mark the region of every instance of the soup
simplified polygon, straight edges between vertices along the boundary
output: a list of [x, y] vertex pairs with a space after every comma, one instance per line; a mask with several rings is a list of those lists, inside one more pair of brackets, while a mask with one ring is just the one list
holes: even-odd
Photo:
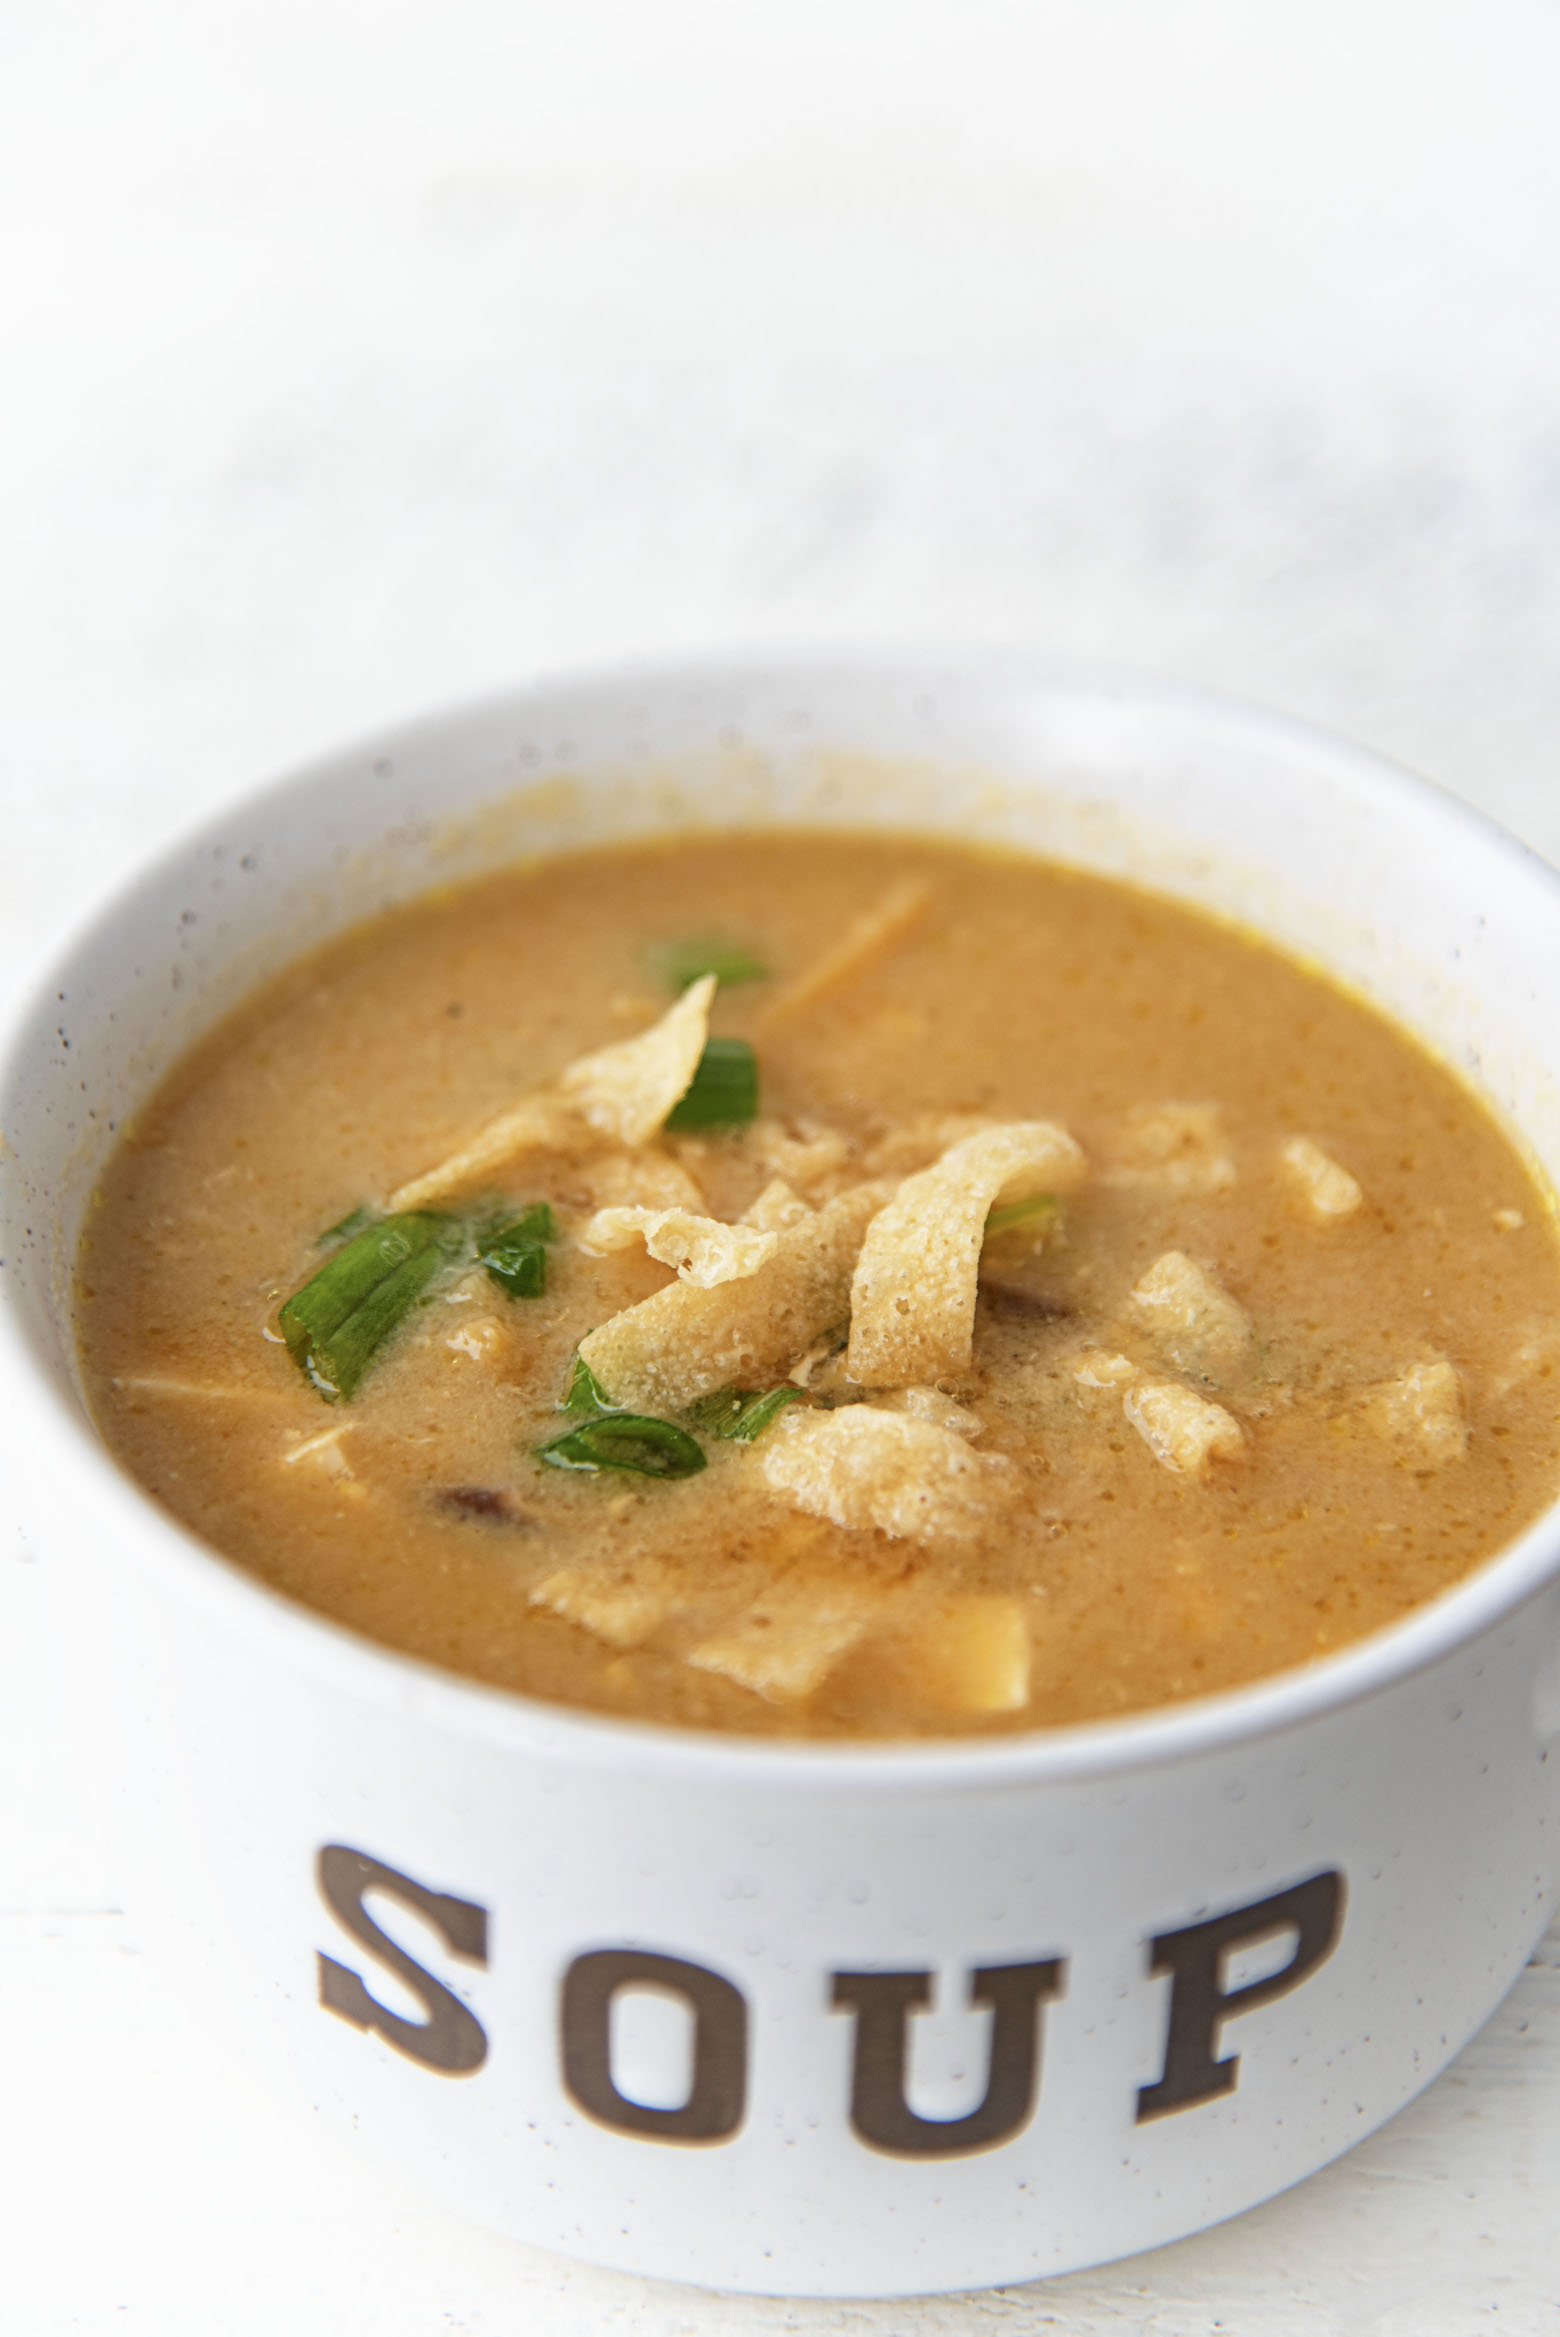
[[1399, 1029], [1253, 937], [1136, 889], [1027, 858], [912, 838], [780, 833], [679, 838], [529, 865], [401, 908], [299, 964], [214, 1032], [151, 1099], [109, 1166], [83, 1238], [77, 1290], [84, 1371], [103, 1432], [127, 1468], [180, 1519], [273, 1587], [386, 1644], [500, 1687], [625, 1716], [751, 1733], [883, 1737], [1031, 1729], [1160, 1706], [1304, 1663], [1397, 1619], [1513, 1539], [1560, 1483], [1560, 1270], [1552, 1198], [1478, 1101]]

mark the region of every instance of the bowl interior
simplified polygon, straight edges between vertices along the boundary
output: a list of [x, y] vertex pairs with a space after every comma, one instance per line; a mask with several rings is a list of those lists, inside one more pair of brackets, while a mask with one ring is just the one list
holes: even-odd
[[137, 1104], [201, 1032], [296, 955], [397, 900], [517, 860], [609, 840], [696, 827], [787, 825], [909, 829], [1022, 848], [1137, 882], [1239, 921], [1325, 968], [1412, 1030], [1484, 1095], [1552, 1185], [1560, 1178], [1560, 878], [1466, 808], [1363, 751], [1280, 718], [1166, 683], [1011, 658], [903, 656], [619, 674], [522, 692], [360, 744], [250, 799], [167, 855], [90, 922], [21, 1016], [0, 1084], [0, 1240], [13, 1368], [46, 1382], [84, 1425], [71, 1328], [70, 1278], [82, 1217], [103, 1164]]

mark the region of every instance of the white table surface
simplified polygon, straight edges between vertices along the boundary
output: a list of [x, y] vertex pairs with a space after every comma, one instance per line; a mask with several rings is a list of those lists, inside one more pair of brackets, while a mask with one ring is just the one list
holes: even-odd
[[[60, 929], [182, 824], [294, 756], [423, 705], [565, 665], [731, 641], [977, 636], [1101, 654], [1224, 685], [1352, 731], [1456, 788], [1560, 860], [1560, 300], [1555, 299], [1560, 18], [1537, 0], [1326, 0], [1255, 10], [1244, 0], [789, 0], [532, 1], [63, 1], [0, 16], [0, 992], [10, 993]], [[1560, 1937], [1553, 1937], [1485, 2032], [1421, 2101], [1337, 2167], [1241, 2222], [1150, 2257], [1022, 2290], [890, 2306], [740, 2302], [593, 2274], [418, 2211], [271, 2103], [225, 2049], [193, 2031], [123, 1902], [92, 1693], [69, 1650], [71, 1579], [24, 1542], [0, 1488], [0, 2328], [172, 2337], [551, 2332], [1132, 2332], [1134, 2337], [1548, 2337], [1560, 2324]]]

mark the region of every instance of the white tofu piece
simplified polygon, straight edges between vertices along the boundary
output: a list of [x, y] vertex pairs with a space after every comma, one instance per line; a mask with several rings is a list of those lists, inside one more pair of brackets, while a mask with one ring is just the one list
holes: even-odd
[[840, 1660], [872, 1626], [881, 1605], [882, 1593], [848, 1583], [822, 1584], [814, 1577], [776, 1582], [737, 1623], [708, 1636], [689, 1650], [685, 1659], [692, 1667], [717, 1674], [771, 1701], [794, 1702], [810, 1697]]
[[962, 1437], [936, 1424], [863, 1404], [832, 1411], [787, 1411], [754, 1451], [767, 1485], [801, 1509], [852, 1531], [878, 1530], [889, 1537], [926, 1543], [971, 1541], [992, 1526], [1018, 1488], [1018, 1472], [1004, 1459], [973, 1454]]
[[1280, 1159], [1306, 1211], [1317, 1220], [1332, 1221], [1354, 1214], [1363, 1202], [1363, 1190], [1354, 1176], [1312, 1139], [1302, 1134], [1288, 1137], [1280, 1147]]
[[928, 1701], [950, 1712], [973, 1715], [1020, 1711], [1029, 1703], [1032, 1659], [1031, 1607], [1020, 1598], [1001, 1594], [973, 1594], [951, 1599], [920, 1627], [898, 1635], [908, 1640], [917, 1684]]
[[1469, 1435], [1460, 1376], [1448, 1360], [1440, 1359], [1430, 1363], [1415, 1363], [1392, 1380], [1380, 1383], [1366, 1393], [1362, 1406], [1363, 1417], [1377, 1433], [1412, 1446], [1434, 1467], [1463, 1458]]
[[1163, 1254], [1133, 1288], [1129, 1301], [1159, 1347], [1182, 1367], [1237, 1361], [1251, 1342], [1251, 1323], [1245, 1311], [1208, 1271], [1182, 1251], [1174, 1250]]
[[1238, 1459], [1245, 1451], [1245, 1438], [1239, 1425], [1229, 1412], [1176, 1381], [1145, 1380], [1127, 1390], [1123, 1398], [1124, 1414], [1159, 1464], [1174, 1474], [1201, 1477], [1213, 1459]]
[[534, 1584], [529, 1591], [529, 1603], [585, 1628], [621, 1651], [639, 1646], [689, 1604], [693, 1593], [680, 1570], [638, 1552], [588, 1561], [560, 1568]]

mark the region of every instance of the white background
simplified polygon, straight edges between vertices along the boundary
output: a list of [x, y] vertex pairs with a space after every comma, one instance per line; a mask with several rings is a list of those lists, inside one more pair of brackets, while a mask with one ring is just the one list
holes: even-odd
[[[292, 758], [403, 712], [560, 666], [713, 643], [962, 636], [1090, 652], [1220, 684], [1345, 728], [1460, 790], [1560, 861], [1560, 136], [1560, 10], [1530, 0], [790, 0], [135, 0], [0, 0], [0, 982], [6, 986], [105, 886], [198, 811]], [[1560, 1949], [1539, 1965], [1447, 2080], [1346, 2164], [1229, 2230], [1114, 2270], [995, 2297], [900, 2307], [738, 2305], [575, 2270], [423, 2214], [333, 2158], [188, 2027], [120, 1906], [117, 1848], [100, 1813], [92, 1714], [63, 1646], [72, 1585], [0, 1525], [0, 2160], [0, 2325], [20, 2332], [325, 2333], [800, 2331], [1279, 2337], [1540, 2337], [1560, 2324]]]

